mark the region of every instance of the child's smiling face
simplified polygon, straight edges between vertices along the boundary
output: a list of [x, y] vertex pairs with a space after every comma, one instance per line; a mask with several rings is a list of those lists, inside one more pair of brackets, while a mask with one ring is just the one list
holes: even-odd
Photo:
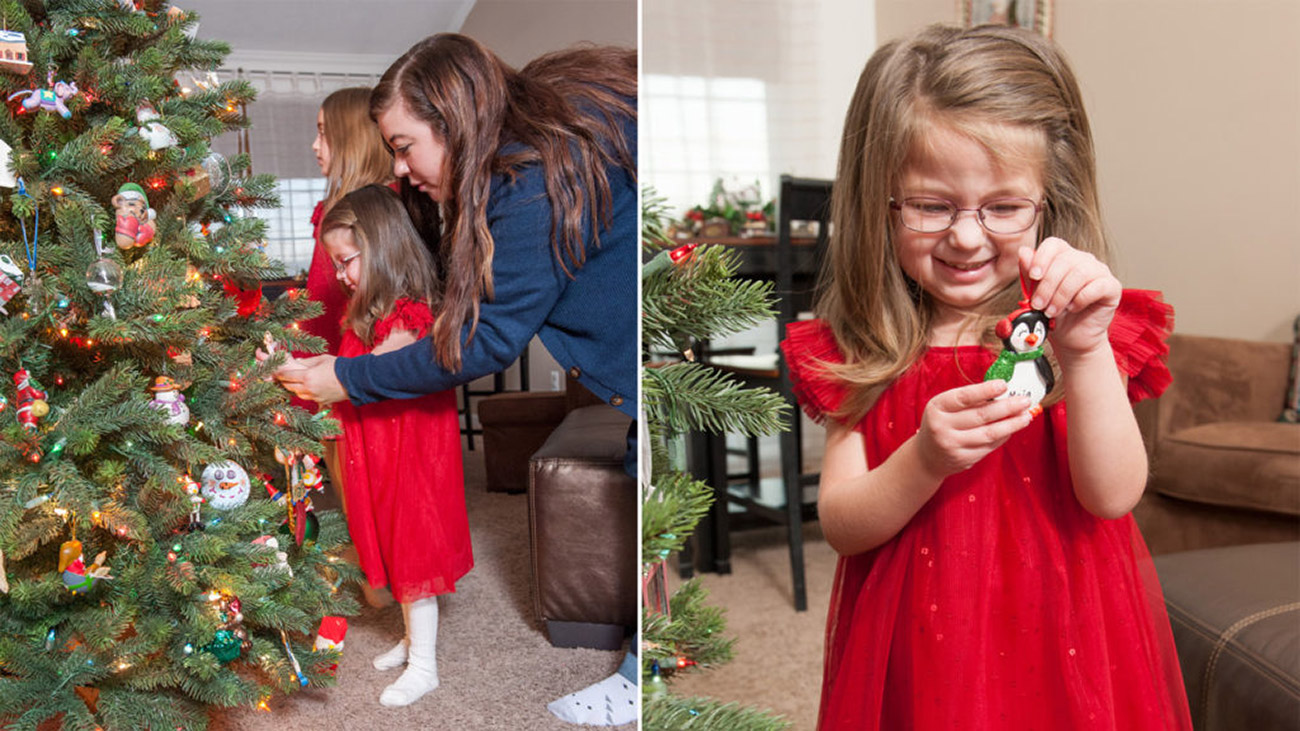
[[[1036, 245], [1039, 221], [1019, 234], [991, 234], [981, 223], [975, 210], [960, 211], [949, 229], [936, 233], [920, 233], [903, 226], [898, 212], [893, 213], [892, 230], [896, 254], [904, 272], [928, 292], [938, 306], [937, 328], [961, 322], [966, 314], [977, 310], [1019, 275], [1018, 250]], [[1007, 142], [1005, 153], [998, 158], [974, 137], [945, 124], [932, 124], [909, 155], [894, 195], [897, 200], [920, 196], [947, 200], [963, 209], [974, 209], [996, 199], [1019, 198], [1041, 203], [1043, 196], [1041, 137], [1030, 131], [1016, 128], [990, 130], [1000, 142]]]

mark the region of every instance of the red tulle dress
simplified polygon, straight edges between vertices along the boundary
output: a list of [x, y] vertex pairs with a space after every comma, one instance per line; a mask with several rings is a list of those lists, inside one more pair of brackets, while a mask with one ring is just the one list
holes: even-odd
[[[1150, 555], [1131, 515], [1108, 521], [1089, 514], [1074, 497], [1067, 459], [1066, 405], [1060, 401], [976, 465], [949, 478], [897, 536], [873, 550], [839, 559], [828, 615], [819, 729], [880, 729], [1149, 730], [1191, 729], [1187, 701], [1163, 598]], [[979, 346], [930, 349], [883, 393], [855, 430], [862, 433], [869, 467], [878, 466], [919, 428], [924, 406], [937, 393], [979, 381], [997, 354]], [[1173, 312], [1154, 292], [1126, 291], [1110, 329], [1111, 343], [1132, 400], [1159, 395], [1172, 379], [1164, 362]], [[792, 324], [783, 345], [801, 405], [818, 420], [839, 407], [844, 388], [820, 369], [822, 362], [843, 362], [829, 327], [819, 320]]]
[[[344, 428], [343, 463], [348, 529], [371, 587], [388, 586], [397, 602], [410, 602], [428, 596], [455, 592], [455, 582], [472, 568], [473, 560], [464, 491], [464, 480], [455, 391], [449, 390], [410, 399], [396, 399], [355, 406], [345, 400], [335, 406]], [[423, 338], [434, 320], [426, 305], [399, 299], [392, 314], [375, 324], [373, 341], [381, 344], [393, 330], [408, 330]], [[340, 348], [340, 357], [358, 356], [370, 351], [353, 331], [344, 332]]]

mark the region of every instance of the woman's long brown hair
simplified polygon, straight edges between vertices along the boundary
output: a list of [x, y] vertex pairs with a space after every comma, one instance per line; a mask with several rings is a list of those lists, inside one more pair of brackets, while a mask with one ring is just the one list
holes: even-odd
[[[441, 208], [426, 196], [403, 183], [402, 197], [418, 230], [444, 269], [445, 290], [433, 338], [438, 362], [453, 372], [461, 367], [461, 330], [467, 321], [471, 340], [478, 322], [480, 301], [493, 298], [492, 262], [495, 243], [487, 225], [486, 212], [492, 175], [511, 174], [524, 164], [541, 163], [552, 210], [551, 246], [557, 261], [569, 277], [584, 264], [587, 255], [584, 226], [593, 246], [600, 246], [600, 231], [611, 224], [612, 198], [607, 170], [616, 164], [635, 177], [636, 163], [629, 140], [624, 137], [618, 117], [636, 117], [636, 51], [606, 47], [582, 47], [541, 56], [517, 72], [472, 38], [456, 34], [436, 34], [416, 44], [387, 70], [369, 99], [373, 119], [400, 101], [412, 116], [427, 123], [446, 148], [450, 194]], [[522, 146], [506, 154], [502, 148], [515, 141]]]
[[326, 97], [321, 106], [325, 139], [330, 151], [330, 165], [326, 175], [328, 186], [322, 209], [326, 212], [347, 193], [369, 184], [386, 183], [392, 179], [392, 163], [377, 127], [368, 114], [371, 89], [367, 87], [350, 87], [337, 90]]
[[436, 313], [440, 288], [436, 265], [412, 223], [402, 202], [390, 187], [371, 184], [358, 189], [342, 197], [327, 213], [321, 223], [321, 238], [341, 228], [349, 231], [360, 254], [361, 275], [354, 292], [350, 296], [343, 320], [344, 327], [351, 330], [369, 347], [374, 347], [373, 336], [375, 323], [392, 313], [398, 299], [404, 298], [427, 303]]

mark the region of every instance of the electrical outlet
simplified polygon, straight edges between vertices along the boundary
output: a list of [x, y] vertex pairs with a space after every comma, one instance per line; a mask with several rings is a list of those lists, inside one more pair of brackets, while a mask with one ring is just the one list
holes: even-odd
[[550, 374], [551, 386], [551, 391], [561, 391], [561, 371], [557, 370], [551, 370]]

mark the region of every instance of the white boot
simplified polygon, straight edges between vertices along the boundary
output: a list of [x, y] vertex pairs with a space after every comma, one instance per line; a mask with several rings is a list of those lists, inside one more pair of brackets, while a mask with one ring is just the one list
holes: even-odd
[[399, 678], [381, 693], [380, 702], [383, 706], [396, 707], [409, 705], [439, 686], [435, 654], [438, 614], [436, 597], [428, 597], [403, 606], [406, 611], [407, 634], [409, 642], [407, 668]]
[[[407, 660], [409, 643], [409, 629], [407, 629], [407, 635], [391, 649], [373, 658], [372, 665], [377, 669], [383, 671], [395, 669], [405, 664]], [[404, 627], [409, 628], [410, 624], [409, 617], [410, 603], [402, 603], [401, 606], [404, 619]]]

